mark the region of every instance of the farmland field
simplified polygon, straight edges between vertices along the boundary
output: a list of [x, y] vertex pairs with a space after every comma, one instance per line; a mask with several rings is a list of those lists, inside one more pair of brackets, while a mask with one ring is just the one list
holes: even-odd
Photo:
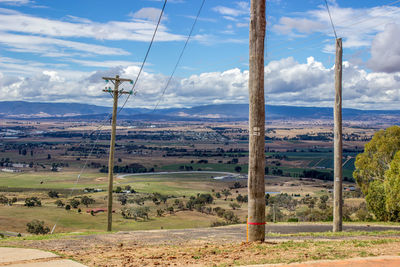
[[[201, 227], [239, 223], [246, 220], [247, 210], [247, 179], [248, 147], [246, 123], [225, 124], [192, 124], [190, 128], [184, 123], [169, 123], [137, 124], [134, 129], [124, 122], [118, 127], [115, 157], [113, 206], [115, 210], [113, 230], [159, 229]], [[44, 136], [30, 134], [31, 127], [21, 137], [1, 140], [0, 145], [2, 171], [0, 175], [0, 195], [9, 200], [14, 199], [10, 205], [0, 204], [0, 232], [26, 232], [26, 224], [34, 219], [40, 220], [50, 227], [57, 222], [57, 232], [72, 231], [104, 231], [106, 223], [106, 213], [90, 214], [91, 209], [105, 209], [107, 200], [108, 170], [108, 135], [100, 135], [97, 141], [85, 134], [95, 128], [95, 123], [89, 126], [82, 122], [47, 122], [38, 125]], [[311, 132], [309, 128], [271, 126], [265, 148], [265, 190], [272, 199], [283, 194], [285, 203], [280, 203], [274, 212], [266, 197], [266, 213], [269, 220], [284, 221], [289, 219], [302, 221], [313, 220], [329, 220], [329, 210], [332, 204], [333, 155], [331, 139], [316, 140], [318, 131], [325, 133], [330, 132], [330, 127], [315, 126]], [[363, 145], [373, 132], [372, 130], [346, 141], [343, 155], [345, 187], [355, 187], [352, 178], [355, 157], [362, 149]], [[363, 201], [358, 192], [349, 192], [345, 202], [349, 205], [360, 205]], [[321, 202], [320, 197], [325, 195], [329, 198], [321, 207], [328, 209], [312, 215], [313, 206]], [[3, 128], [24, 127], [19, 121], [3, 121]], [[33, 197], [40, 199], [41, 206], [26, 207], [26, 201]], [[86, 197], [92, 200], [86, 205], [80, 202]], [[65, 209], [75, 201], [79, 202], [78, 206]], [[354, 209], [351, 218], [358, 220]], [[346, 128], [347, 133], [357, 129]]]

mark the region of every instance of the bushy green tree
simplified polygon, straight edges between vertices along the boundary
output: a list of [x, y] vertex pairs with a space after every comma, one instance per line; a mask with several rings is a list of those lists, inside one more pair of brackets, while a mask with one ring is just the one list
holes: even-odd
[[29, 233], [36, 234], [46, 234], [50, 231], [49, 227], [44, 226], [44, 222], [42, 221], [34, 220], [28, 223], [27, 224], [27, 230]]
[[65, 204], [60, 200], [56, 200], [55, 203], [57, 206], [58, 207], [64, 207]]
[[40, 206], [41, 206], [41, 200], [36, 197], [29, 197], [31, 198], [26, 198], [25, 201], [25, 206], [29, 207]]
[[92, 198], [87, 196], [83, 196], [81, 199], [81, 203], [85, 205], [87, 208], [88, 206], [88, 205], [96, 203], [94, 202], [96, 201]]
[[366, 197], [367, 206], [370, 211], [375, 215], [378, 220], [385, 221], [387, 220], [387, 216], [385, 204], [386, 203], [384, 186], [382, 182], [381, 182], [377, 180], [372, 182], [371, 182], [369, 186], [369, 191]]
[[364, 152], [357, 155], [355, 163], [355, 171], [353, 172], [353, 176], [365, 195], [367, 195], [371, 182], [375, 180], [383, 182], [385, 173], [389, 168], [391, 162], [396, 152], [400, 150], [400, 126], [393, 126], [383, 130], [376, 132], [372, 139], [365, 146]]
[[385, 197], [386, 203], [385, 201], [385, 206], [387, 214], [389, 220], [394, 221], [400, 221], [400, 151], [398, 151], [395, 156], [390, 165], [390, 167], [385, 173], [384, 189]]
[[48, 192], [48, 196], [51, 198], [59, 198], [59, 193], [56, 191], [52, 190]]
[[142, 218], [144, 220], [149, 219], [149, 211], [150, 211], [149, 207], [124, 207], [121, 211], [122, 216], [126, 219], [132, 219], [137, 220], [140, 218]]
[[357, 156], [355, 163], [356, 170], [352, 174], [366, 197], [367, 206], [370, 211], [375, 215], [376, 219], [381, 220], [400, 221], [400, 142], [400, 126], [392, 126], [385, 130], [381, 130], [376, 133], [369, 143], [365, 144], [365, 151]]
[[68, 202], [70, 202], [70, 206], [73, 208], [78, 208], [79, 204], [80, 206], [80, 202], [79, 200], [74, 198], [75, 199], [72, 199]]
[[4, 204], [7, 205], [9, 203], [9, 199], [4, 195], [0, 195], [0, 204]]

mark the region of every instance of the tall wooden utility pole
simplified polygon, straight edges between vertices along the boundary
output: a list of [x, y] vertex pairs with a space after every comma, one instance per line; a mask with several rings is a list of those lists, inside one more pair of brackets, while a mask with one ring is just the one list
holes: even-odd
[[264, 89], [264, 44], [266, 23], [265, 12], [265, 0], [251, 0], [250, 17], [249, 42], [249, 152], [248, 175], [248, 222], [249, 232], [248, 241], [264, 241], [265, 237], [265, 184], [264, 180], [265, 170], [265, 112]]
[[343, 205], [342, 192], [342, 39], [337, 37], [336, 42], [336, 49], [335, 72], [335, 93], [334, 116], [334, 200], [333, 223], [333, 232], [337, 232], [342, 231], [342, 209]]
[[116, 125], [117, 117], [118, 99], [120, 95], [125, 94], [132, 94], [132, 92], [127, 92], [122, 90], [118, 90], [120, 84], [126, 81], [132, 83], [132, 80], [119, 78], [119, 75], [116, 75], [116, 78], [106, 77], [101, 78], [107, 81], [111, 81], [114, 85], [114, 91], [110, 87], [103, 90], [105, 92], [109, 92], [113, 97], [114, 102], [113, 105], [112, 124], [111, 133], [110, 148], [108, 168], [108, 203], [107, 207], [108, 219], [107, 231], [112, 231], [112, 203], [113, 181], [114, 155], [115, 147], [115, 143]]

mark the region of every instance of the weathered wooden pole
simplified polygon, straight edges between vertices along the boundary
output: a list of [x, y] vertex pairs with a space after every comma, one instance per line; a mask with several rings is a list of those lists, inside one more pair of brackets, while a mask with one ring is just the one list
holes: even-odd
[[121, 94], [132, 94], [132, 92], [126, 92], [122, 90], [119, 90], [119, 86], [122, 82], [127, 81], [132, 82], [132, 79], [124, 79], [119, 77], [117, 74], [115, 78], [109, 77], [103, 77], [102, 79], [106, 80], [107, 82], [110, 81], [114, 84], [114, 91], [110, 88], [102, 91], [112, 94], [113, 98], [113, 108], [111, 130], [110, 149], [108, 167], [108, 191], [107, 214], [107, 231], [112, 231], [112, 207], [113, 179], [114, 158], [115, 146], [115, 141], [116, 131], [117, 117], [118, 99]]
[[336, 42], [336, 49], [335, 72], [335, 93], [334, 116], [334, 196], [333, 219], [333, 232], [337, 232], [342, 231], [342, 209], [343, 205], [342, 192], [342, 39], [337, 37]]
[[264, 89], [264, 44], [266, 23], [265, 12], [265, 0], [251, 0], [249, 38], [249, 152], [248, 175], [248, 213], [249, 241], [264, 241], [265, 237], [265, 184], [264, 180], [265, 164], [265, 156], [264, 152], [265, 142], [265, 112]]

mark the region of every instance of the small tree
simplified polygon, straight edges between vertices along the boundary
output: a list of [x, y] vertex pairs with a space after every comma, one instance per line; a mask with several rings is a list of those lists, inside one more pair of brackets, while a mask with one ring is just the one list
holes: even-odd
[[55, 203], [57, 206], [58, 207], [64, 207], [65, 204], [60, 200], [56, 200]]
[[115, 190], [115, 193], [121, 193], [122, 189], [120, 186], [117, 186]]
[[0, 203], [3, 204], [7, 205], [9, 203], [9, 199], [4, 195], [0, 195]]
[[74, 198], [75, 199], [71, 199], [70, 202], [70, 204], [72, 208], [78, 208], [79, 204], [80, 206], [80, 201]]
[[51, 198], [59, 198], [59, 193], [56, 191], [52, 190], [48, 192], [48, 196]]
[[329, 198], [329, 196], [327, 195], [324, 195], [320, 196], [320, 201], [318, 205], [318, 208], [322, 210], [325, 210], [327, 207], [327, 201]]
[[241, 207], [238, 203], [230, 203], [229, 205], [233, 210], [237, 209]]
[[120, 201], [121, 205], [126, 205], [128, 198], [125, 194], [120, 195], [118, 197], [118, 201]]
[[131, 191], [131, 187], [132, 188], [130, 185], [126, 185], [125, 188], [125, 190], [130, 191]]
[[171, 206], [167, 208], [167, 211], [171, 214], [175, 213], [174, 212], [174, 208]]
[[236, 172], [241, 172], [242, 168], [241, 166], [236, 166], [235, 169]]
[[41, 206], [41, 200], [36, 197], [30, 197], [32, 198], [27, 198], [25, 199], [25, 203], [24, 205], [28, 207]]
[[15, 197], [11, 198], [13, 199], [9, 199], [9, 204], [10, 206], [19, 200]]
[[46, 234], [50, 231], [49, 227], [45, 227], [43, 221], [34, 220], [28, 223], [27, 224], [27, 230], [29, 233], [36, 234]]
[[385, 204], [386, 203], [385, 190], [384, 186], [380, 181], [376, 180], [369, 184], [368, 195], [367, 193], [366, 199], [368, 210], [370, 210], [376, 216], [377, 220], [384, 221], [388, 220], [387, 219], [387, 214]]
[[164, 210], [162, 209], [157, 209], [157, 216], [160, 217], [164, 214]]
[[229, 189], [223, 189], [221, 193], [225, 196], [226, 199], [227, 197], [227, 196], [231, 195], [231, 193]]
[[85, 205], [87, 208], [88, 206], [88, 205], [96, 203], [95, 202], [95, 200], [94, 199], [87, 196], [83, 196], [81, 199], [81, 203]]
[[70, 210], [71, 209], [71, 205], [67, 204], [65, 207], [66, 210]]

